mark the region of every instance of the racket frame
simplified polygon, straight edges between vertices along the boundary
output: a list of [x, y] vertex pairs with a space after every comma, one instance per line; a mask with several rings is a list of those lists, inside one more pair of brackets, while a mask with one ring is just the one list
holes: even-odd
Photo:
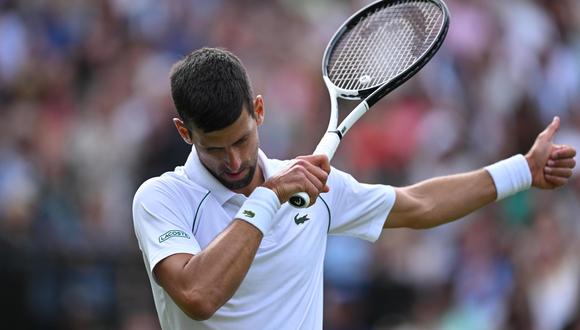
[[[332, 51], [342, 36], [370, 12], [386, 3], [407, 2], [398, 0], [379, 0], [359, 10], [348, 18], [335, 33], [329, 42], [324, 52], [322, 64], [323, 81], [327, 87], [330, 97], [331, 111], [327, 130], [314, 151], [313, 155], [324, 154], [331, 160], [341, 140], [351, 127], [377, 102], [387, 94], [408, 80], [426, 65], [440, 48], [448, 31], [449, 25], [449, 11], [445, 3], [439, 0], [427, 0], [431, 3], [439, 7], [444, 14], [441, 30], [434, 44], [423, 53], [413, 65], [385, 83], [358, 90], [351, 90], [338, 87], [330, 80], [328, 73], [328, 65]], [[338, 98], [350, 100], [358, 100], [363, 99], [347, 116], [338, 126]], [[310, 200], [308, 194], [301, 192], [292, 196], [289, 201], [294, 206], [300, 208], [308, 207]]]

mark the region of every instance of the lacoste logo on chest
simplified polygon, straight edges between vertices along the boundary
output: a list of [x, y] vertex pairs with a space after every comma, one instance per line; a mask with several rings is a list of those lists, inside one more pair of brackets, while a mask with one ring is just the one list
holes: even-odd
[[299, 217], [299, 213], [295, 215], [294, 220], [297, 226], [304, 223], [309, 220], [311, 219], [309, 217], [308, 219], [308, 214], [302, 215], [304, 216]]

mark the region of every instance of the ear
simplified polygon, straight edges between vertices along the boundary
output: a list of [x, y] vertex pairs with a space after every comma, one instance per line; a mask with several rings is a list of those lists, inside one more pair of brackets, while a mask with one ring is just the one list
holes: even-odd
[[192, 143], [191, 133], [182, 120], [178, 118], [173, 118], [173, 122], [179, 134], [186, 143], [191, 145]]
[[256, 96], [256, 97], [254, 101], [254, 115], [258, 126], [259, 126], [263, 123], [265, 110], [264, 109], [264, 104], [263, 99], [261, 95]]

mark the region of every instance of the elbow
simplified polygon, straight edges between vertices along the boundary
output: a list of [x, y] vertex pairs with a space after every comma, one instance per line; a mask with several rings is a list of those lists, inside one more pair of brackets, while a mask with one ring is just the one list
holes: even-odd
[[390, 216], [391, 217], [389, 227], [395, 228], [426, 229], [434, 227], [432, 219], [436, 205], [432, 198], [430, 198], [414, 186], [409, 186], [411, 187], [400, 188], [396, 191], [397, 195], [395, 205]]
[[187, 294], [186, 293], [185, 302], [181, 307], [184, 312], [191, 318], [197, 321], [203, 321], [207, 320], [213, 316], [220, 306], [211, 302], [213, 301], [206, 296], [208, 295], [203, 295], [198, 292], [191, 292]]
[[426, 208], [410, 217], [408, 221], [408, 228], [419, 230], [431, 229], [454, 220], [454, 218], [442, 214], [438, 214], [433, 208]]
[[433, 228], [438, 226], [437, 224], [431, 223], [428, 219], [422, 218], [424, 219], [417, 219], [413, 221], [411, 221], [411, 223], [409, 227], [410, 229], [419, 230], [424, 230]]
[[407, 227], [411, 229], [417, 230], [430, 229], [438, 226], [438, 222], [435, 218], [436, 214], [434, 205], [430, 203], [423, 203], [418, 205], [414, 211], [409, 214], [407, 221]]
[[416, 230], [427, 229], [431, 228], [431, 226], [429, 226], [429, 222], [428, 222], [426, 217], [422, 216], [414, 216], [407, 218], [405, 221], [405, 227], [407, 228]]

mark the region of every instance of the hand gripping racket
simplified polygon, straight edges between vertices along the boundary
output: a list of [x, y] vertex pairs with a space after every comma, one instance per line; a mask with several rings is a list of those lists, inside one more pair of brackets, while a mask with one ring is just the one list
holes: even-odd
[[[440, 47], [447, 33], [449, 22], [449, 14], [446, 5], [440, 0], [382, 0], [373, 3], [362, 9], [349, 18], [334, 35], [326, 48], [322, 63], [323, 79], [330, 94], [331, 111], [328, 129], [316, 148], [313, 154], [323, 154], [332, 158], [341, 140], [354, 123], [360, 119], [377, 101], [413, 76], [432, 58]], [[338, 97], [346, 99], [364, 99], [338, 126]], [[310, 204], [309, 194], [302, 192], [292, 196], [289, 201], [294, 207], [304, 208]]]

